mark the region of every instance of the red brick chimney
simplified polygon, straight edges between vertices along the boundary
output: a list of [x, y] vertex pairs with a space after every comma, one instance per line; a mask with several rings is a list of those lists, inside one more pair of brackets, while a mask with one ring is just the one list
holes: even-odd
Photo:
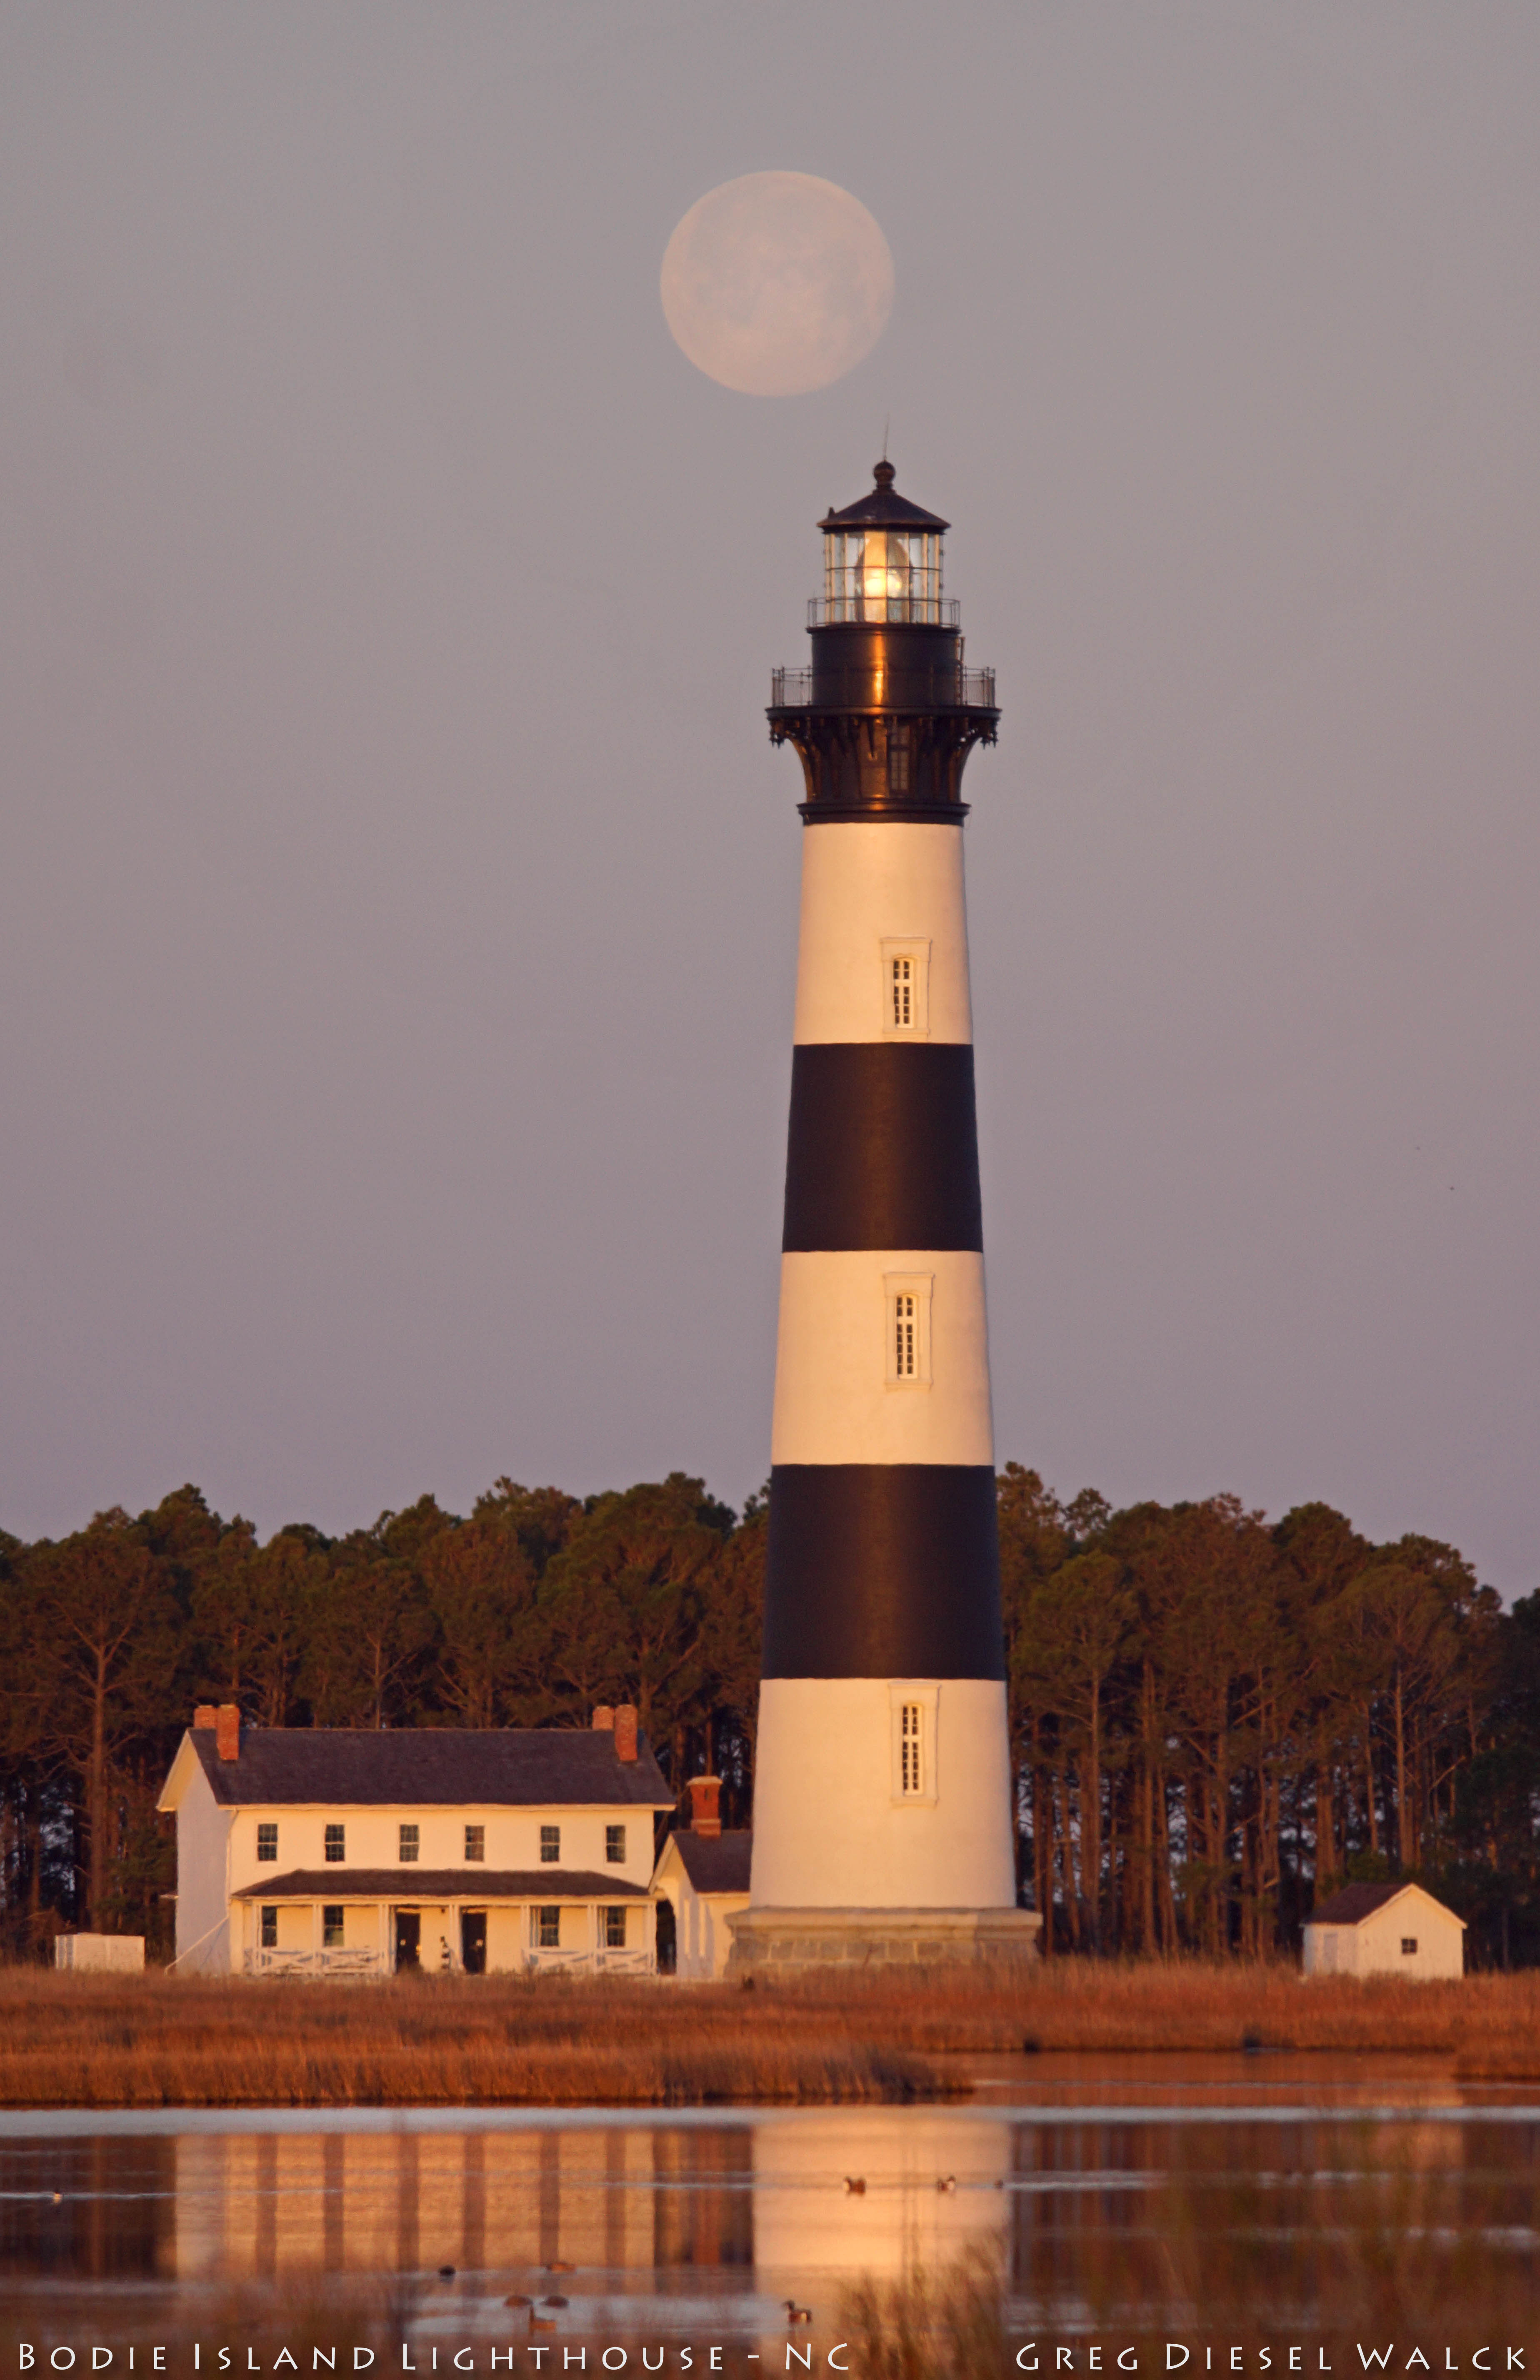
[[615, 1714], [612, 1706], [599, 1706], [594, 1708], [592, 1718], [592, 1728], [597, 1730], [613, 1731], [615, 1724]]
[[238, 1706], [227, 1704], [218, 1706], [215, 1716], [217, 1755], [221, 1762], [236, 1762], [239, 1758], [240, 1717]]
[[638, 1757], [637, 1738], [637, 1713], [636, 1706], [616, 1706], [613, 1715], [613, 1728], [617, 1758], [624, 1763], [635, 1763]]
[[216, 1727], [216, 1709], [212, 1705], [198, 1705], [195, 1708], [192, 1725], [195, 1731], [213, 1731]]
[[687, 1780], [690, 1802], [690, 1830], [701, 1837], [720, 1837], [722, 1832], [720, 1813], [721, 1778], [709, 1775], [698, 1775]]

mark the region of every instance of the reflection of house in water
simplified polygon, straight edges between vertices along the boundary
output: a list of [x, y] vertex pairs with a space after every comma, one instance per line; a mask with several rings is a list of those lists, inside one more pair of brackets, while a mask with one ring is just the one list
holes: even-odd
[[661, 2131], [653, 2133], [655, 2190], [654, 2259], [659, 2269], [709, 2265], [753, 2266], [756, 2257], [754, 2206], [754, 2131], [745, 2124], [707, 2130]]
[[181, 2278], [268, 2278], [293, 2274], [523, 2268], [564, 2262], [584, 2269], [649, 2271], [656, 2265], [753, 2263], [747, 2127], [680, 2131], [650, 2127], [551, 2128], [515, 2130], [187, 2135], [176, 2141], [176, 2272]]

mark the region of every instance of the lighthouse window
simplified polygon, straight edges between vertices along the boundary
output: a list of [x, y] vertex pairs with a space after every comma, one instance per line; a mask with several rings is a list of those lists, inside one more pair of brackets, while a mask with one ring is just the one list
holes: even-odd
[[910, 789], [910, 747], [907, 735], [902, 729], [890, 733], [888, 747], [888, 781], [890, 793], [907, 794]]
[[901, 1762], [901, 1791], [905, 1799], [920, 1795], [924, 1791], [923, 1708], [918, 1702], [905, 1702], [901, 1706], [900, 1743]]
[[926, 1390], [931, 1381], [930, 1316], [933, 1275], [894, 1274], [884, 1277], [887, 1347], [884, 1375], [889, 1388]]
[[937, 1752], [940, 1686], [928, 1682], [907, 1680], [890, 1682], [891, 1740], [891, 1795], [893, 1803], [903, 1805], [935, 1805], [938, 1801]]
[[928, 999], [929, 941], [886, 939], [881, 941], [882, 1001], [881, 1030], [884, 1038], [928, 1038]]

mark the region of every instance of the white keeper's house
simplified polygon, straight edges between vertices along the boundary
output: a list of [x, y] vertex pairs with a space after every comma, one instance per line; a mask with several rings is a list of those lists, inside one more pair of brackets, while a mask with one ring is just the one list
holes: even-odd
[[385, 1974], [396, 1972], [655, 1971], [654, 1815], [675, 1805], [630, 1706], [595, 1711], [592, 1730], [373, 1730], [244, 1729], [236, 1706], [200, 1706], [181, 1742], [158, 1804], [177, 1823], [176, 1969], [241, 1974]]

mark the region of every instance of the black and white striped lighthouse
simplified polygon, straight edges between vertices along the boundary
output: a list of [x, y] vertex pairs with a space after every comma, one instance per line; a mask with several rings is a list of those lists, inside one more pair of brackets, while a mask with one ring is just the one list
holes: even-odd
[[962, 771], [974, 745], [996, 740], [993, 673], [965, 669], [956, 605], [942, 594], [943, 521], [898, 494], [886, 459], [864, 500], [824, 517], [824, 593], [810, 605], [811, 668], [774, 674], [771, 739], [794, 745], [805, 774], [802, 900], [773, 1433], [771, 1498], [749, 1911], [734, 1920], [734, 1966], [964, 1955], [1032, 1948], [1038, 1921], [1016, 1907], [963, 860]]

